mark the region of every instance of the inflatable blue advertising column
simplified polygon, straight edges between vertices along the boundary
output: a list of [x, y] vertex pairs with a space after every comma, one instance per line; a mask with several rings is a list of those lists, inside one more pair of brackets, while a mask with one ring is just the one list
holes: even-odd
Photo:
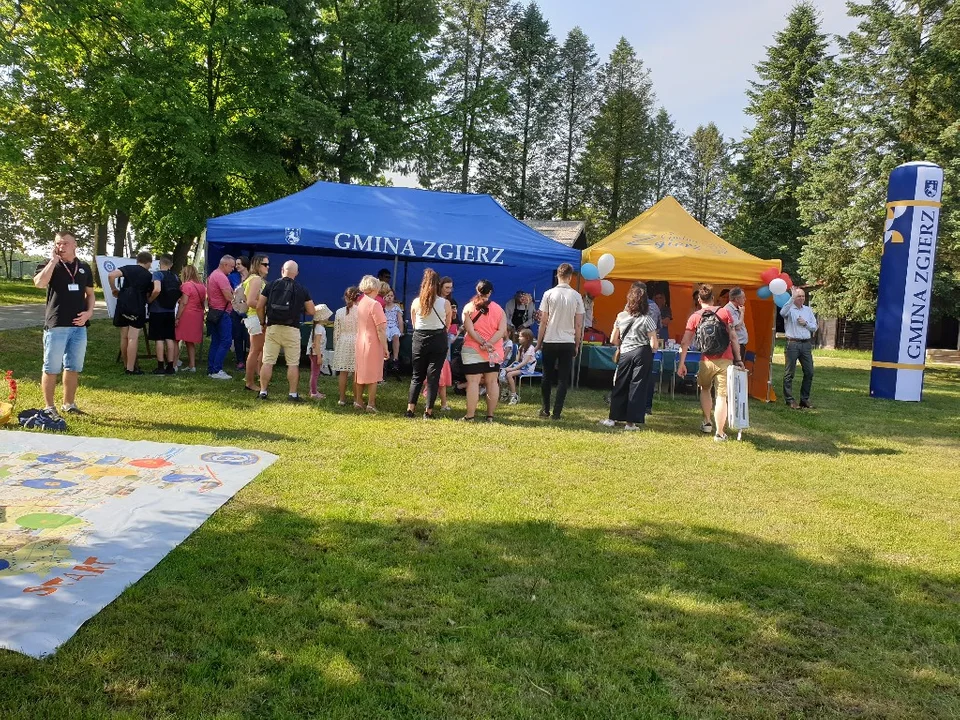
[[886, 208], [887, 216], [883, 242], [870, 388], [871, 397], [917, 402], [921, 399], [938, 227], [943, 179], [943, 170], [930, 162], [913, 162], [897, 167], [890, 175]]

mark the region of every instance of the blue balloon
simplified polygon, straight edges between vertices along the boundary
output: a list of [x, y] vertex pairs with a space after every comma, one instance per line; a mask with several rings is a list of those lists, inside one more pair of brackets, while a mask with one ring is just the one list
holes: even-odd
[[580, 275], [585, 280], [596, 280], [600, 279], [600, 275], [598, 267], [592, 263], [584, 263], [580, 269]]
[[772, 293], [768, 286], [764, 285], [757, 290], [757, 294], [760, 299], [766, 299], [772, 297]]
[[793, 295], [789, 292], [785, 292], [774, 296], [774, 301], [777, 307], [781, 308], [791, 301]]

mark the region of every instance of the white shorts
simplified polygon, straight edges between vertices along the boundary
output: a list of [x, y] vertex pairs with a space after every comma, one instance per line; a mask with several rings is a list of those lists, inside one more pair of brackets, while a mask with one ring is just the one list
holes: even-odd
[[258, 316], [255, 315], [244, 317], [243, 322], [248, 331], [249, 335], [253, 336], [262, 334], [263, 330]]

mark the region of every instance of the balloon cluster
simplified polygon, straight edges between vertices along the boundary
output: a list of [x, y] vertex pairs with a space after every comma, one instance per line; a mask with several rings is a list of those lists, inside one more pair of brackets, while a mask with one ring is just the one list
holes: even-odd
[[764, 299], [772, 297], [777, 307], [783, 308], [792, 298], [791, 290], [793, 286], [791, 278], [787, 273], [778, 271], [776, 268], [769, 268], [761, 274], [761, 279], [765, 286], [760, 287], [757, 292], [759, 298]]
[[615, 257], [608, 252], [599, 257], [597, 264], [589, 263], [583, 264], [580, 269], [580, 275], [584, 279], [583, 288], [590, 297], [594, 298], [600, 295], [608, 296], [613, 294], [615, 285], [609, 280], [603, 279], [612, 271], [615, 265]]

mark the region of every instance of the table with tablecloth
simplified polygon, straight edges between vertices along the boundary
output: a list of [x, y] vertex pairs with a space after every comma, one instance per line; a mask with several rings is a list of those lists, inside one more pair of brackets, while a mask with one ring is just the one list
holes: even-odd
[[[582, 369], [616, 371], [616, 364], [613, 359], [616, 349], [613, 345], [586, 344], [581, 345], [581, 352], [579, 360], [575, 368], [576, 372], [575, 383], [579, 387], [581, 374]], [[654, 353], [653, 372], [657, 377], [658, 389], [662, 390], [662, 385], [664, 380], [668, 381], [671, 398], [674, 396], [676, 373], [679, 360], [680, 347], [660, 349]], [[699, 369], [700, 353], [695, 351], [688, 351], [685, 363], [689, 374], [695, 375]]]

